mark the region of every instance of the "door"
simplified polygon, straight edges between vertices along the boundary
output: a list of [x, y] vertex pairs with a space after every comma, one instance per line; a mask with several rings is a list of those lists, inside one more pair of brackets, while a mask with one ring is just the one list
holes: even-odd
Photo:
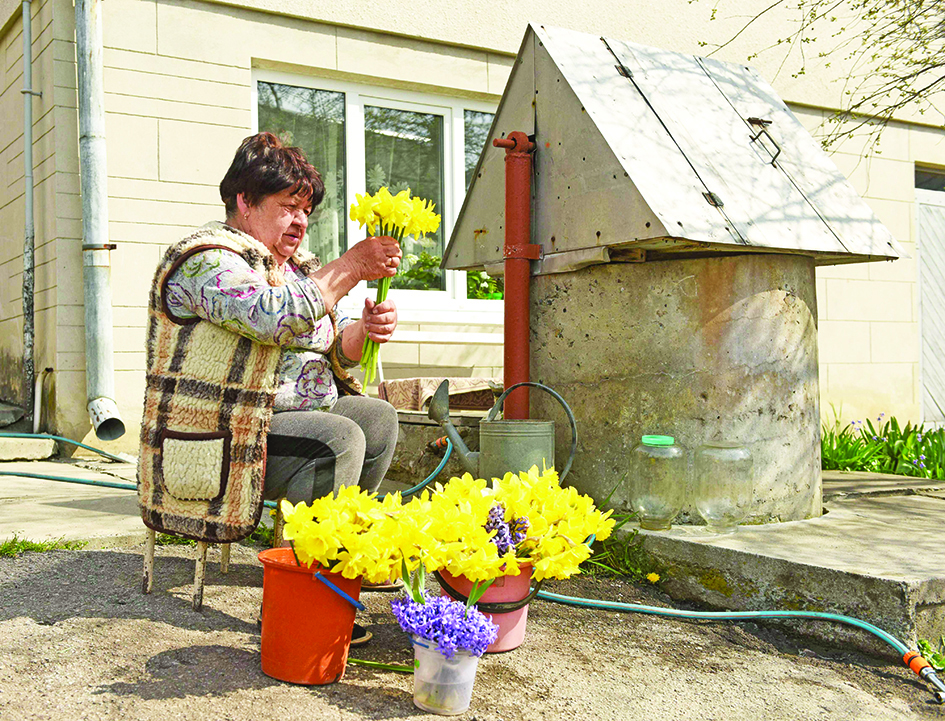
[[920, 328], [920, 369], [922, 418], [925, 425], [945, 426], [945, 314], [945, 209], [945, 191], [916, 188], [917, 251], [919, 268]]

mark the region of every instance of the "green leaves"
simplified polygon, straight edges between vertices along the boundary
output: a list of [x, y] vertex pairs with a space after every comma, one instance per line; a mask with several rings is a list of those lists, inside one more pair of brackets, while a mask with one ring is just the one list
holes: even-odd
[[[610, 536], [603, 541], [597, 541], [592, 545], [593, 554], [582, 566], [582, 570], [590, 575], [607, 576], [624, 576], [636, 581], [643, 581], [649, 574], [658, 571], [653, 558], [644, 550], [642, 537], [636, 529], [630, 532], [619, 533], [621, 528], [635, 518], [635, 514], [631, 513], [620, 514], [614, 513], [616, 524]], [[621, 484], [617, 484], [599, 506], [604, 509]], [[620, 483], [627, 482], [625, 477]]]
[[408, 570], [406, 559], [402, 559], [402, 576], [406, 582], [406, 587], [411, 598], [415, 603], [424, 604], [423, 591], [425, 587], [426, 575], [425, 569], [422, 561], [412, 575]]
[[941, 651], [945, 651], [945, 636], [942, 636], [940, 642], [940, 651], [936, 651], [928, 640], [922, 639], [918, 640], [918, 649], [921, 654], [931, 665], [937, 671], [945, 671], [945, 656]]
[[822, 442], [822, 467], [827, 470], [867, 471], [933, 479], [945, 479], [945, 428], [926, 431], [923, 425], [914, 426], [908, 422], [903, 428], [895, 417], [886, 418], [884, 413], [875, 420], [857, 421], [842, 427], [835, 411], [835, 423], [823, 425]]
[[495, 579], [489, 579], [475, 582], [470, 591], [466, 604], [467, 610], [477, 603], [492, 584]]
[[482, 271], [467, 271], [467, 299], [476, 299], [502, 297], [504, 287], [502, 278], [494, 278]]
[[35, 542], [20, 537], [14, 532], [12, 538], [0, 542], [0, 557], [16, 557], [25, 552], [43, 552], [53, 550], [78, 550], [87, 545], [87, 541], [66, 541], [62, 538], [52, 540]]

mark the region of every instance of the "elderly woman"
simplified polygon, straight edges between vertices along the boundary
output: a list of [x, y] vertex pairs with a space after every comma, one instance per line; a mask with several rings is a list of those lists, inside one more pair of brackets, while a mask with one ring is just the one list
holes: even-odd
[[357, 283], [395, 275], [402, 255], [398, 243], [391, 237], [366, 238], [326, 266], [301, 249], [310, 215], [323, 198], [325, 185], [298, 148], [284, 147], [272, 133], [261, 133], [243, 140], [220, 186], [227, 220], [209, 223], [168, 250], [156, 273], [149, 306], [147, 381], [139, 467], [139, 496], [145, 523], [153, 529], [213, 542], [240, 540], [256, 527], [264, 498], [310, 502], [349, 484], [376, 491], [391, 461], [397, 436], [397, 414], [389, 403], [360, 395], [360, 386], [345, 369], [355, 366], [367, 337], [384, 344], [397, 326], [397, 311], [391, 299], [377, 305], [367, 298], [359, 319], [345, 318], [336, 305]]

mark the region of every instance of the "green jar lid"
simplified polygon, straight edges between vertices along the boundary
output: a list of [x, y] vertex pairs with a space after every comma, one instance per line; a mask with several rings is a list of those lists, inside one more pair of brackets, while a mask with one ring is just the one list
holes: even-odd
[[643, 445], [650, 446], [670, 446], [674, 444], [675, 440], [673, 436], [659, 435], [644, 435], [641, 440]]

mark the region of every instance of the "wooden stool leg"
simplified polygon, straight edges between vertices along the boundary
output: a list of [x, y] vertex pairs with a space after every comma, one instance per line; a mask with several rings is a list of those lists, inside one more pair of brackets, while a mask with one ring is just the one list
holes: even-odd
[[276, 514], [274, 522], [272, 547], [276, 548], [282, 546], [283, 540], [284, 519], [281, 510], [281, 504], [277, 504]]
[[221, 547], [221, 553], [220, 570], [221, 574], [227, 574], [229, 565], [231, 545], [230, 543], [224, 543]]
[[193, 609], [199, 611], [202, 607], [204, 582], [206, 566], [206, 560], [208, 544], [204, 541], [197, 541], [197, 552], [193, 594]]
[[151, 594], [153, 579], [154, 555], [155, 551], [156, 533], [152, 528], [147, 528], [146, 543], [144, 554], [144, 565], [142, 583], [142, 594]]

